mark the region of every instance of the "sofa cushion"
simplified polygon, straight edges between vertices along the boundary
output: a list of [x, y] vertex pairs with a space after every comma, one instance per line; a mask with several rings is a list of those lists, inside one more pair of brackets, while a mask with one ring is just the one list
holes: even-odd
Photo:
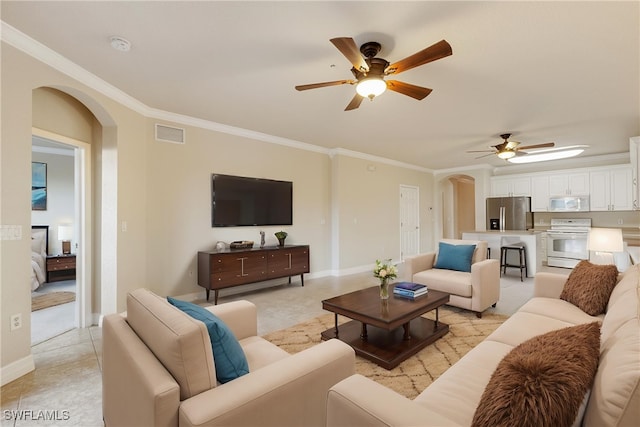
[[247, 360], [240, 344], [226, 324], [211, 312], [202, 307], [192, 303], [167, 297], [167, 300], [173, 305], [192, 317], [204, 323], [207, 328], [213, 352], [217, 379], [221, 383], [225, 383], [248, 373], [249, 369]]
[[518, 425], [571, 426], [575, 421], [584, 398], [591, 386], [598, 366], [600, 342], [600, 326], [598, 321], [553, 331], [533, 338], [517, 346], [501, 360], [484, 391], [473, 418], [472, 426], [513, 426]]
[[471, 268], [472, 258], [477, 245], [468, 245], [460, 244], [456, 245], [443, 242], [439, 242], [439, 248], [434, 268], [441, 269], [445, 269], [466, 272], [470, 272]]
[[138, 289], [129, 293], [127, 297], [127, 321], [133, 330], [174, 378], [180, 387], [180, 399], [184, 400], [210, 389], [216, 387], [215, 368], [209, 335], [205, 325], [201, 322], [194, 319], [171, 305], [164, 299], [146, 289]]
[[595, 265], [585, 260], [581, 260], [574, 268], [570, 274], [564, 286], [560, 299], [567, 301], [577, 306], [585, 312], [593, 316], [601, 314], [605, 312], [610, 296], [617, 282], [618, 272], [615, 265]]

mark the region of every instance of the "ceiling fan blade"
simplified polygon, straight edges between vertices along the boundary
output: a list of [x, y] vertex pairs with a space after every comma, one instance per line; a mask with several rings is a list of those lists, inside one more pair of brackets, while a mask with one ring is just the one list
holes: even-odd
[[488, 152], [492, 153], [496, 153], [496, 151], [494, 150], [468, 150], [470, 151], [466, 151], [466, 153], [484, 153]]
[[422, 100], [432, 92], [432, 89], [418, 86], [395, 80], [387, 80], [386, 83], [388, 89], [411, 97], [418, 100]]
[[358, 47], [353, 39], [349, 37], [340, 37], [336, 38], [330, 39], [330, 41], [351, 63], [356, 70], [361, 71], [368, 71], [369, 68]]
[[353, 84], [356, 82], [353, 80], [340, 80], [336, 81], [326, 82], [320, 83], [301, 85], [295, 86], [295, 89], [299, 91], [325, 87], [338, 85], [349, 84]]
[[505, 149], [514, 149], [521, 143], [517, 141], [512, 141], [510, 140], [506, 142]]
[[545, 148], [554, 147], [556, 143], [552, 142], [548, 142], [550, 143], [547, 143], [532, 145], [520, 147], [519, 146], [518, 150], [524, 150], [538, 148]]
[[349, 104], [347, 106], [344, 111], [347, 111], [357, 109], [360, 105], [364, 97], [356, 93]]
[[427, 63], [452, 55], [452, 48], [446, 40], [441, 40], [441, 41], [414, 54], [390, 65], [385, 70], [385, 74], [397, 74]]
[[490, 154], [486, 154], [475, 158], [476, 159], [478, 159], [494, 155], [496, 153], [488, 153]]

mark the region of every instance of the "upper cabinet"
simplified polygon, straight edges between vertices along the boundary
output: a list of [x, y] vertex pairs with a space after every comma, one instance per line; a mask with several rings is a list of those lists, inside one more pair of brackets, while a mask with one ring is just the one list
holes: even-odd
[[507, 177], [491, 177], [491, 195], [497, 197], [524, 196], [531, 196], [531, 178], [527, 176], [523, 177], [518, 177], [511, 176]]
[[632, 202], [634, 210], [640, 209], [640, 185], [639, 181], [640, 177], [640, 136], [630, 138], [630, 156], [632, 171], [633, 202]]
[[549, 190], [549, 175], [540, 175], [531, 177], [531, 210], [534, 212], [544, 212], [548, 211], [549, 199], [550, 195]]
[[624, 211], [633, 210], [633, 173], [631, 165], [622, 167], [614, 167], [607, 170], [601, 170], [590, 172], [590, 211]]
[[549, 176], [549, 196], [575, 195], [588, 195], [590, 191], [590, 181], [589, 172], [573, 172], [568, 173], [554, 174]]

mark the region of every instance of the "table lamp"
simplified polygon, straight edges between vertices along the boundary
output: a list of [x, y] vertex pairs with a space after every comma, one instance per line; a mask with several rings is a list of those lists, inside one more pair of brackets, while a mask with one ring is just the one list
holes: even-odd
[[613, 252], [623, 252], [623, 245], [622, 230], [618, 228], [591, 228], [588, 234], [587, 246], [588, 250], [595, 252], [595, 256], [591, 261], [596, 264], [615, 264], [614, 259]]
[[62, 241], [62, 253], [66, 255], [71, 254], [71, 240], [73, 236], [73, 226], [69, 224], [64, 225], [58, 225], [58, 240]]

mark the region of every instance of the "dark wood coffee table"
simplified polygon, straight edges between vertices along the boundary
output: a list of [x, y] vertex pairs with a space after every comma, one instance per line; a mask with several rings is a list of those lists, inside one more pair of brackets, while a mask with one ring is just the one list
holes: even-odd
[[[438, 308], [450, 301], [448, 293], [431, 290], [427, 294], [413, 300], [393, 295], [393, 285], [390, 285], [390, 298], [385, 301], [380, 299], [378, 287], [372, 287], [335, 297], [322, 301], [323, 309], [335, 313], [335, 326], [321, 333], [322, 340], [337, 338], [351, 346], [357, 354], [387, 369], [392, 369], [402, 362], [447, 333], [450, 327], [438, 320]], [[353, 320], [338, 326], [338, 315], [342, 315]], [[435, 321], [420, 316], [435, 309]]]

